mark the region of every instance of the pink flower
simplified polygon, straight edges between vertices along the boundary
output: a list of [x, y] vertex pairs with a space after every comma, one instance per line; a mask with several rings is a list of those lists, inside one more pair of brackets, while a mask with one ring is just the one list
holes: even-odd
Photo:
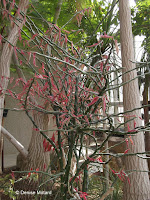
[[110, 168], [113, 173], [118, 176], [121, 181], [123, 181], [127, 178], [128, 183], [130, 184], [130, 179], [129, 179], [127, 174], [122, 170], [120, 172], [116, 172]]
[[124, 154], [125, 154], [130, 150], [128, 149], [126, 150], [125, 150]]
[[86, 196], [89, 195], [85, 192], [80, 192], [80, 194], [79, 194], [81, 198], [84, 198], [82, 199], [87, 200]]
[[15, 178], [13, 170], [11, 173], [12, 179], [16, 179]]
[[101, 164], [103, 161], [102, 162], [102, 157], [101, 156], [97, 158], [97, 162], [98, 160]]

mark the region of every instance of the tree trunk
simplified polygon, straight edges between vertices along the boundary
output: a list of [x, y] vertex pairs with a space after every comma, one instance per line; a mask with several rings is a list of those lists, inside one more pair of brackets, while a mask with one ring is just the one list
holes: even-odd
[[[124, 200], [145, 200], [150, 198], [150, 186], [149, 182], [147, 161], [136, 156], [125, 156], [125, 170], [130, 171], [137, 170], [138, 172], [132, 172], [129, 177], [131, 184], [127, 183], [124, 184]], [[131, 18], [131, 12], [129, 6], [129, 0], [120, 0], [119, 3], [120, 21], [121, 53], [122, 57], [123, 73], [135, 68], [135, 64], [130, 62], [130, 60], [134, 61], [134, 53], [132, 33]], [[123, 90], [123, 95], [124, 111], [128, 111], [140, 106], [140, 97], [138, 85], [138, 79], [132, 80], [137, 76], [136, 69], [130, 72], [123, 75], [123, 83], [128, 82], [128, 83], [124, 85]], [[144, 136], [142, 132], [141, 132], [136, 135], [132, 137], [133, 141], [133, 145], [129, 142], [130, 153], [144, 152], [145, 150]], [[142, 121], [138, 118], [141, 114], [140, 110], [136, 110], [129, 113], [129, 115], [134, 115], [137, 117], [135, 121], [136, 121], [136, 126], [140, 127], [142, 125]], [[128, 123], [131, 130], [134, 129], [133, 121]], [[144, 172], [139, 172], [140, 171], [146, 171]], [[127, 81], [133, 80], [131, 82]]]
[[[14, 48], [10, 47], [10, 44], [6, 42], [2, 48], [0, 59], [0, 81], [1, 83], [0, 88], [5, 91], [7, 89], [8, 83], [8, 79], [10, 76], [10, 65], [13, 49]], [[23, 23], [16, 20], [16, 25], [15, 23], [9, 34], [7, 39], [13, 46], [17, 46], [16, 45], [18, 38], [18, 31], [23, 28]], [[21, 13], [22, 11], [25, 15], [26, 14], [27, 8], [29, 1], [27, 0], [20, 0], [18, 7], [19, 7]], [[3, 93], [1, 94], [0, 95], [0, 125], [2, 124], [2, 120], [4, 104], [5, 94]], [[16, 17], [20, 17], [23, 22], [23, 17], [20, 15]], [[1, 151], [0, 153], [0, 165], [1, 163]], [[1, 164], [0, 167], [0, 174], [2, 170], [1, 169]], [[1, 137], [1, 129], [0, 131], [0, 139]]]
[[[150, 76], [149, 74], [146, 74], [145, 77], [145, 82], [143, 94], [143, 105], [148, 105], [148, 90], [149, 86]], [[150, 153], [150, 133], [149, 131], [145, 131], [145, 147], [146, 151], [149, 151]], [[145, 125], [149, 123], [149, 107], [145, 107], [144, 110], [144, 117]], [[150, 172], [150, 158], [148, 158], [147, 160], [148, 162], [148, 166]]]
[[[45, 171], [45, 170], [49, 164], [50, 159], [50, 155], [49, 152], [45, 152], [44, 150], [43, 143], [44, 138], [40, 133], [40, 132], [34, 129], [33, 130], [32, 135], [29, 146], [28, 151], [28, 155], [26, 159], [23, 159], [22, 155], [19, 155], [17, 158], [17, 165], [22, 171], [25, 170], [30, 170], [31, 168], [35, 171], [38, 167], [41, 171]], [[42, 130], [48, 130], [48, 123], [49, 119], [48, 115], [34, 111], [33, 115], [33, 119], [36, 125]]]
[[[39, 168], [39, 169], [45, 171], [44, 166], [48, 166], [50, 162], [50, 153], [48, 152], [44, 152], [43, 143], [44, 137], [37, 131], [33, 130], [31, 139], [28, 150], [28, 155], [26, 159], [23, 159], [22, 155], [20, 154], [18, 155], [17, 160], [17, 166], [22, 170], [27, 170]], [[49, 116], [43, 113], [40, 114], [35, 111], [34, 111], [33, 115], [33, 119], [36, 125], [42, 130], [47, 130], [48, 128], [49, 120]], [[60, 0], [59, 0], [57, 6], [53, 22], [56, 24], [60, 14], [62, 3], [64, 1]], [[26, 81], [26, 80], [21, 71], [17, 66], [19, 66], [19, 63], [14, 53], [13, 58], [14, 64], [16, 65], [16, 69], [19, 77], [24, 79], [25, 83]], [[32, 97], [30, 97], [32, 102], [36, 104], [38, 104], [39, 103], [34, 101], [36, 100], [32, 98]], [[49, 52], [49, 55], [51, 50], [49, 46], [48, 50], [48, 54]], [[50, 123], [52, 129], [53, 126], [54, 127], [53, 123]], [[50, 138], [52, 134], [53, 133], [49, 133]], [[52, 119], [50, 116], [50, 120], [52, 121]]]
[[[30, 170], [31, 168], [35, 170], [36, 169], [38, 168], [43, 171], [46, 169], [45, 166], [47, 167], [50, 161], [50, 153], [48, 152], [44, 152], [43, 143], [44, 138], [39, 131], [35, 131], [33, 128], [32, 136], [29, 145], [27, 158], [26, 159], [20, 154], [18, 155], [17, 160], [17, 167], [21, 169], [19, 170]], [[33, 119], [36, 125], [42, 130], [47, 130], [48, 128], [49, 120], [49, 116], [43, 113], [39, 113], [35, 111], [33, 113]], [[22, 71], [18, 66], [19, 66], [19, 62], [14, 52], [12, 59], [14, 64], [19, 78], [22, 78], [26, 83], [27, 81]], [[31, 100], [33, 104], [38, 105], [38, 101], [36, 101], [31, 95], [30, 100]], [[46, 105], [45, 109], [48, 109], [48, 105]]]

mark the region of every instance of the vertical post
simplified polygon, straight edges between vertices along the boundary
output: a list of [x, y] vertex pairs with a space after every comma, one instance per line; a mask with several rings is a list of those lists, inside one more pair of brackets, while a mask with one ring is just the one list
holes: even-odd
[[[113, 89], [113, 100], [114, 102], [118, 102], [118, 92], [116, 88], [114, 91]], [[118, 105], [116, 104], [114, 104], [114, 114], [118, 114]], [[117, 85], [118, 84], [116, 78], [117, 76], [115, 72], [114, 73], [114, 80], [115, 78], [114, 84]], [[116, 117], [115, 116], [114, 121], [115, 126], [117, 126], [117, 122], [118, 122]]]
[[[149, 85], [150, 75], [148, 74], [146, 74], [145, 77], [145, 81], [143, 95], [143, 105], [148, 105], [148, 91]], [[150, 150], [150, 131], [145, 131], [145, 148], [146, 152], [149, 152]], [[144, 119], [145, 125], [149, 123], [149, 107], [144, 107]], [[147, 159], [149, 170], [150, 172], [150, 158]], [[147, 155], [147, 157], [150, 157], [150, 156]]]
[[[120, 27], [121, 54], [122, 61], [123, 75], [123, 83], [127, 83], [123, 87], [123, 99], [124, 111], [131, 111], [128, 115], [132, 116], [136, 116], [135, 122], [137, 127], [143, 126], [139, 117], [141, 117], [141, 110], [135, 108], [140, 108], [140, 97], [138, 85], [137, 73], [135, 63], [130, 61], [134, 61], [133, 35], [132, 34], [131, 14], [131, 10], [129, 6], [129, 0], [119, 0]], [[149, 191], [150, 186], [148, 172], [148, 167], [147, 163], [145, 159], [140, 158], [136, 155], [137, 156], [125, 156], [125, 170], [132, 172], [129, 176], [130, 184], [127, 181], [124, 185], [124, 193], [123, 200], [129, 200], [133, 199], [136, 200], [144, 200], [150, 198], [150, 189]], [[135, 154], [138, 152], [145, 152], [145, 148], [144, 137], [143, 132], [139, 132], [132, 137], [134, 145], [129, 142], [129, 153]], [[126, 128], [129, 126], [131, 130], [135, 129], [133, 120], [126, 124]], [[125, 117], [126, 122], [129, 118]], [[133, 173], [132, 170], [137, 171]], [[144, 173], [140, 171], [146, 171]], [[131, 116], [130, 119], [131, 120]]]
[[[118, 96], [119, 96], [118, 92], [119, 94], [118, 90], [120, 89], [115, 88], [117, 89], [113, 90], [113, 100], [114, 102], [118, 102], [119, 98]], [[113, 79], [114, 77], [114, 82], [113, 83], [115, 86], [118, 85], [117, 74], [118, 73], [114, 71], [113, 76], [114, 76]], [[113, 49], [113, 62], [114, 68], [116, 65], [116, 61], [115, 52]], [[114, 104], [114, 114], [118, 114], [118, 105], [116, 104]], [[114, 124], [116, 128], [118, 122], [117, 117], [114, 118]]]

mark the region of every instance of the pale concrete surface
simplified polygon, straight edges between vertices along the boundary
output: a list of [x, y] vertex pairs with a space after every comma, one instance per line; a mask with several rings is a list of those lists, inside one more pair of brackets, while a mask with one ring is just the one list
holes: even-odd
[[[27, 150], [28, 148], [29, 142], [32, 134], [32, 130], [33, 126], [31, 121], [29, 119], [24, 111], [14, 111], [13, 112], [13, 108], [20, 108], [21, 104], [20, 106], [19, 102], [13, 98], [6, 95], [5, 104], [5, 108], [10, 109], [12, 109], [12, 110], [9, 110], [8, 113], [7, 117], [4, 118], [4, 122], [3, 125], [5, 129], [9, 131], [9, 133], [13, 135]], [[18, 154], [18, 152], [16, 148], [12, 145], [8, 139], [4, 137], [4, 154]], [[20, 86], [17, 86], [12, 90], [18, 93], [20, 93], [22, 90], [21, 84], [18, 85]], [[17, 78], [18, 78], [16, 73], [11, 73], [11, 77], [14, 77], [14, 80]], [[15, 83], [15, 80], [14, 82], [13, 80], [12, 84], [9, 84], [9, 88], [12, 89], [12, 88]], [[26, 73], [25, 75], [28, 76], [30, 76]]]
[[5, 154], [4, 157], [4, 169], [7, 168], [15, 167], [16, 165], [17, 155], [19, 154]]

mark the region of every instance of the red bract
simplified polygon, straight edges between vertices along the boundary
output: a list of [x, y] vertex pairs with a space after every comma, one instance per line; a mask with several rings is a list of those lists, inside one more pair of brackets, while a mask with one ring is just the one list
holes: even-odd
[[36, 68], [37, 67], [36, 64], [36, 53], [34, 51], [33, 56], [33, 64]]
[[59, 43], [61, 39], [61, 30], [59, 28]]
[[100, 41], [97, 43], [92, 44], [94, 45], [86, 46], [89, 48], [99, 45]]
[[129, 149], [128, 149], [126, 150], [125, 150], [124, 154], [128, 153]]
[[20, 60], [19, 64], [22, 65], [22, 60]]
[[69, 122], [71, 118], [72, 117], [68, 117], [67, 119], [67, 117], [62, 121], [60, 121], [60, 123], [62, 126], [63, 128], [63, 125], [68, 124], [66, 123], [70, 123]]
[[48, 89], [49, 86], [47, 81], [42, 89], [43, 93], [44, 92]]
[[134, 130], [136, 127], [136, 121], [134, 119]]
[[67, 46], [67, 44], [68, 39], [65, 33], [65, 42]]
[[80, 192], [80, 194], [79, 194], [81, 198], [84, 198], [82, 199], [87, 200], [87, 195], [89, 195], [85, 192]]
[[46, 163], [44, 163], [44, 167], [43, 165], [44, 170], [46, 170]]
[[47, 139], [44, 139], [43, 143], [44, 151], [46, 152], [48, 147], [50, 147], [48, 145], [50, 144], [45, 140]]
[[100, 37], [103, 38], [113, 39], [113, 36], [108, 36], [105, 31], [103, 36], [102, 34]]
[[46, 79], [48, 77], [44, 78], [44, 76], [40, 74], [38, 75], [35, 74], [34, 77], [40, 79]]
[[54, 37], [54, 42], [56, 42], [56, 38], [58, 34], [56, 34], [52, 37]]
[[15, 24], [13, 22], [13, 18], [10, 14], [9, 17], [9, 18], [11, 22], [11, 25]]
[[38, 33], [37, 33], [32, 36], [32, 40], [34, 40], [37, 35], [38, 37]]
[[[87, 200], [86, 196], [89, 195], [85, 192], [80, 191], [79, 192], [77, 188], [74, 188], [76, 192], [78, 192], [80, 197], [84, 199], [85, 200]], [[71, 180], [70, 179], [70, 181], [71, 181]]]
[[31, 52], [27, 52], [28, 56], [27, 64], [30, 60], [31, 56]]
[[12, 179], [15, 179], [14, 172], [12, 170], [11, 175]]
[[106, 71], [109, 71], [110, 67], [110, 65], [106, 65]]
[[31, 175], [31, 172], [29, 172], [27, 176], [28, 179]]
[[78, 23], [78, 28], [80, 26], [83, 15], [82, 13], [84, 12], [80, 13], [77, 15], [76, 14], [76, 19]]
[[25, 81], [21, 78], [17, 78], [19, 79], [16, 79], [15, 84], [13, 87], [17, 86], [17, 84], [18, 86], [20, 81], [23, 82]]
[[100, 62], [100, 69], [102, 73], [103, 71], [103, 62]]
[[40, 130], [37, 128], [33, 128], [33, 130], [38, 131]]
[[106, 100], [104, 96], [103, 98], [103, 113], [105, 113], [106, 109]]
[[86, 158], [90, 161], [94, 162], [96, 159], [90, 157]]
[[95, 131], [93, 131], [93, 135], [95, 138]]
[[127, 126], [128, 132], [130, 132], [130, 130], [131, 132], [130, 127], [128, 123]]
[[14, 50], [16, 57], [17, 59], [18, 57], [17, 52], [17, 48], [18, 47], [14, 46]]
[[55, 86], [54, 81], [52, 77], [51, 78], [52, 89], [54, 93], [54, 94], [58, 94], [59, 93], [59, 89], [58, 91], [56, 84]]
[[7, 1], [3, 0], [3, 5], [5, 10], [6, 8], [6, 2]]
[[[31, 172], [29, 172], [27, 176], [28, 179], [31, 175]], [[32, 171], [32, 167], [30, 170]]]
[[7, 90], [11, 96], [15, 99], [15, 97], [11, 90], [9, 89], [7, 89]]
[[89, 121], [87, 116], [85, 115], [84, 117], [86, 122], [87, 122], [88, 126], [89, 125]]
[[[50, 151], [52, 150], [52, 146], [49, 141], [48, 142], [45, 138], [43, 141], [43, 145], [44, 149], [45, 152]], [[54, 132], [52, 138], [51, 136], [51, 141], [56, 144], [55, 141], [55, 135]], [[53, 150], [54, 150], [54, 149], [53, 148]]]
[[89, 13], [91, 13], [91, 7], [90, 7], [86, 9], [87, 13], [88, 18], [89, 17]]
[[52, 145], [48, 144], [48, 146], [46, 150], [47, 151], [51, 151], [52, 147]]
[[54, 143], [55, 141], [55, 136], [53, 132], [53, 135], [51, 139]]
[[88, 107], [92, 105], [98, 101], [99, 97], [97, 96], [93, 98], [91, 102], [92, 103], [90, 103], [87, 105]]
[[104, 162], [102, 161], [102, 157], [101, 156], [96, 159], [96, 160], [100, 162], [100, 163]]
[[136, 130], [135, 129], [131, 130], [129, 124], [127, 124], [128, 133], [129, 132], [135, 132]]
[[39, 47], [44, 47], [42, 46], [43, 40], [43, 39], [41, 39], [40, 42]]
[[130, 181], [127, 174], [122, 170], [120, 172], [116, 172], [110, 168], [113, 173], [118, 176], [120, 180], [125, 181], [126, 177], [128, 182], [130, 185]]
[[133, 145], [134, 144], [132, 139], [131, 136], [129, 136], [131, 144]]
[[126, 141], [127, 149], [129, 146], [127, 137], [125, 140]]
[[[8, 15], [8, 10], [3, 10], [2, 13], [2, 17], [3, 15], [2, 20], [6, 17], [7, 19]], [[12, 22], [12, 21], [11, 20], [11, 22]]]
[[13, 0], [11, 5], [13, 10], [14, 7], [15, 1], [16, 0]]

